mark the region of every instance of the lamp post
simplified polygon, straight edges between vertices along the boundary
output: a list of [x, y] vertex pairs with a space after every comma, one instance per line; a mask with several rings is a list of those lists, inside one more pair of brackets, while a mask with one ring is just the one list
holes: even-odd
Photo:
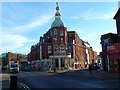
[[[53, 67], [55, 73], [56, 69], [55, 58], [54, 60], [55, 56], [54, 58], [55, 50], [54, 43], [53, 44], [53, 64], [54, 62]], [[54, 41], [55, 43], [55, 38], [53, 38], [53, 43]]]
[[76, 56], [76, 44], [74, 44], [75, 45], [75, 49], [74, 53], [75, 51], [75, 55], [76, 65], [78, 69], [78, 62]]

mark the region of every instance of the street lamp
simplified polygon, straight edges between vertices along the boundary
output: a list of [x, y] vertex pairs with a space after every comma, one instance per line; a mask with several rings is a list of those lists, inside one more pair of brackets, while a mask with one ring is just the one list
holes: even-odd
[[[56, 69], [55, 71], [56, 68], [55, 59], [54, 58], [55, 50], [54, 43], [53, 44], [53, 63], [54, 61], [53, 68], [55, 73]], [[53, 43], [54, 41], [55, 43], [56, 38], [53, 38]]]

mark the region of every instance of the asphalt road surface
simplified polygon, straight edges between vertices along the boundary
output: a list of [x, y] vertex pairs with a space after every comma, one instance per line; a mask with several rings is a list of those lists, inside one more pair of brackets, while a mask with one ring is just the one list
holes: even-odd
[[110, 88], [108, 89], [113, 88], [120, 88], [120, 84], [119, 77], [117, 78], [113, 78], [97, 75], [99, 74], [94, 73], [90, 74], [89, 72], [85, 71], [71, 71], [73, 72], [57, 73], [52, 73], [36, 72], [20, 72], [18, 75], [18, 82], [21, 84], [25, 84], [27, 87], [32, 88]]

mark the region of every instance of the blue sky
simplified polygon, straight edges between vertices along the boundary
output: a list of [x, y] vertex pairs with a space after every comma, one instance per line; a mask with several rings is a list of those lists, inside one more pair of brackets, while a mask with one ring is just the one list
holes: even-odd
[[[51, 25], [55, 18], [54, 15], [56, 11], [55, 9], [56, 7], [56, 3], [54, 2], [2, 2], [2, 32], [0, 32], [1, 33], [0, 38], [2, 38], [2, 50], [0, 47], [0, 54], [7, 51], [8, 52], [15, 52], [19, 53], [28, 54], [30, 51], [30, 47], [35, 44], [39, 42], [39, 37], [42, 36], [50, 29]], [[81, 39], [88, 41], [93, 48], [93, 50], [98, 52], [99, 53], [101, 51], [100, 38], [102, 34], [105, 34], [110, 32], [115, 33], [117, 33], [115, 20], [113, 20], [113, 18], [118, 9], [118, 2], [60, 2], [59, 4], [60, 8], [60, 12], [62, 16], [62, 19], [68, 31], [76, 31]]]

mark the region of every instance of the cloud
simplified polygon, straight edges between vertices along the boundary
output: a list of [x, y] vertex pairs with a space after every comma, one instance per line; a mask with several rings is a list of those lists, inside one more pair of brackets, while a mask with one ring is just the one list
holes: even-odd
[[35, 40], [31, 40], [23, 36], [19, 35], [10, 34], [2, 32], [2, 36], [0, 36], [1, 39], [2, 37], [2, 49], [0, 51], [3, 51], [0, 53], [13, 50], [19, 48], [21, 48], [22, 51], [22, 48], [20, 47], [24, 47], [26, 43], [32, 43], [37, 41]]
[[85, 12], [83, 15], [77, 16], [63, 17], [64, 18], [77, 19], [81, 19], [82, 18], [86, 20], [104, 20], [102, 19], [107, 20], [108, 20], [113, 18], [115, 14], [115, 12], [105, 13], [101, 14], [103, 13], [95, 13], [94, 11], [94, 14], [92, 10], [89, 11]]
[[[83, 32], [82, 33], [81, 35], [84, 40], [86, 40], [90, 41], [94, 40], [95, 38], [100, 39], [101, 35], [103, 35], [109, 33], [117, 33], [115, 29], [110, 29], [112, 30], [104, 30], [104, 33], [103, 31], [95, 32], [91, 32], [87, 33]], [[93, 41], [93, 42], [94, 42], [95, 41]]]
[[82, 38], [86, 40], [90, 40], [95, 38], [95, 37], [99, 35], [99, 33], [95, 33], [97, 32], [93, 33], [89, 34], [91, 33], [88, 34], [84, 34], [84, 36]]
[[[53, 18], [54, 14], [53, 13], [51, 14], [51, 12], [48, 12], [46, 13], [46, 12], [42, 12], [42, 15], [40, 13], [31, 13], [32, 11], [35, 11], [32, 9], [32, 10], [30, 9], [31, 12], [28, 12], [28, 13], [31, 13], [32, 15], [26, 14], [26, 13], [24, 13], [26, 11], [26, 9], [28, 9], [29, 10], [29, 8], [27, 8], [25, 7], [25, 9], [21, 9], [21, 7], [18, 6], [18, 7], [16, 6], [16, 8], [14, 8], [14, 6], [7, 6], [3, 8], [6, 10], [6, 12], [4, 10], [3, 17], [2, 17], [2, 32], [0, 32], [0, 41], [2, 41], [2, 42], [0, 42], [1, 45], [0, 45], [2, 48], [0, 48], [0, 54], [6, 52], [6, 51], [11, 51], [11, 52], [23, 52], [24, 53], [25, 52], [26, 53], [27, 52], [28, 53], [28, 51], [30, 51], [30, 47], [31, 47], [31, 45], [33, 45], [38, 42], [36, 40], [33, 40], [33, 39], [31, 40], [31, 39], [29, 39], [29, 37], [32, 38], [32, 37], [29, 36], [29, 34], [26, 33], [32, 33], [30, 31], [34, 30], [35, 31], [36, 30], [39, 30], [35, 28], [39, 28], [45, 25], [51, 20], [51, 18]], [[14, 10], [16, 11], [15, 13], [11, 13], [11, 11], [14, 11]], [[8, 8], [8, 9], [5, 9], [6, 7], [10, 7], [10, 9]], [[22, 11], [19, 11], [21, 9]], [[6, 15], [6, 13], [9, 13]], [[32, 34], [31, 36], [34, 35]], [[10, 5], [12, 5], [11, 3]], [[10, 15], [12, 15], [10, 16]], [[24, 6], [24, 5], [23, 6]], [[16, 8], [17, 8], [17, 9]], [[19, 11], [19, 12], [18, 11]], [[23, 14], [22, 13], [23, 13]], [[28, 15], [29, 15], [29, 16]], [[36, 32], [35, 33], [36, 33]]]
[[106, 34], [111, 32], [112, 33], [116, 33], [116, 30], [115, 29], [111, 29], [109, 30], [104, 30], [104, 32], [102, 31], [97, 32], [93, 32], [85, 33], [84, 30], [79, 30], [81, 31], [76, 30], [78, 34], [82, 40], [87, 41], [91, 44], [89, 45], [92, 46], [94, 51], [98, 52], [97, 53], [98, 55], [100, 51], [101, 52], [102, 51], [100, 41], [101, 43], [100, 37], [101, 39], [101, 35]]
[[96, 13], [88, 12], [90, 13], [83, 15], [85, 16], [81, 16], [86, 20], [103, 20], [104, 19], [105, 20], [112, 19], [115, 14], [115, 12], [105, 13], [104, 14]]
[[[10, 26], [8, 27], [3, 25], [3, 30], [6, 31], [10, 32], [11, 33], [20, 33], [18, 34], [23, 33], [24, 33], [33, 29], [34, 28], [39, 26], [39, 27], [43, 25], [44, 25], [49, 22], [49, 21], [53, 16], [54, 15], [49, 15], [45, 14], [47, 15], [38, 16], [37, 18], [33, 19], [27, 23], [23, 25], [15, 26], [15, 24], [13, 28], [13, 25], [11, 28]], [[4, 19], [3, 18], [3, 20], [4, 20]]]
[[71, 16], [69, 17], [62, 17], [65, 18], [75, 19], [79, 19], [81, 17], [77, 16]]

